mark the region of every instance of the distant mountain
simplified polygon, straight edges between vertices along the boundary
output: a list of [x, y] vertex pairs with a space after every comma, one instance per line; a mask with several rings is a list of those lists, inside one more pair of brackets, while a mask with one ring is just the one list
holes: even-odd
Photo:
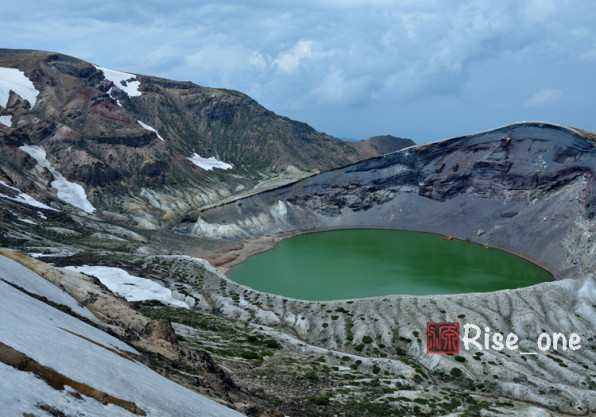
[[[370, 157], [372, 153], [315, 130], [306, 124], [277, 115], [242, 93], [230, 90], [202, 87], [189, 82], [181, 82], [111, 70], [71, 57], [51, 52], [0, 49], [0, 150], [3, 156], [0, 166], [0, 179], [21, 190], [27, 191], [56, 208], [67, 202], [88, 212], [121, 211], [128, 212], [131, 204], [138, 205], [136, 225], [146, 228], [157, 228], [162, 218], [245, 191], [264, 181], [287, 182], [321, 171], [350, 164]], [[56, 185], [65, 181], [73, 184], [66, 194], [76, 191], [78, 198], [65, 198]]]
[[353, 147], [362, 155], [364, 155], [370, 158], [394, 152], [410, 146], [415, 145], [415, 142], [410, 139], [400, 138], [390, 135], [386, 135], [382, 136], [374, 136], [364, 140], [352, 142], [348, 143]]

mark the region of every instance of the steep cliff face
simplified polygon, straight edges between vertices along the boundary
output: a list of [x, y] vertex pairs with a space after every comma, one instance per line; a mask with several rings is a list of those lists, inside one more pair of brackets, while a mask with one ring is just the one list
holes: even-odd
[[203, 211], [195, 223], [182, 224], [177, 231], [235, 239], [258, 236], [280, 232], [358, 227], [403, 229], [438, 233], [510, 250], [540, 263], [560, 278], [578, 272], [589, 272], [593, 265], [590, 254], [594, 252], [594, 245], [584, 233], [594, 224], [596, 150], [594, 133], [543, 123], [520, 123], [487, 132], [416, 147], [320, 174], [287, 186]]

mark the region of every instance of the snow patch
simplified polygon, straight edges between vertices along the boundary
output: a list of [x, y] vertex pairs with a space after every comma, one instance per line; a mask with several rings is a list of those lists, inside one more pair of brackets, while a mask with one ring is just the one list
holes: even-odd
[[7, 381], [0, 392], [0, 402], [3, 406], [2, 410], [6, 415], [15, 416], [32, 415], [29, 411], [38, 410], [38, 404], [42, 398], [44, 403], [51, 406], [68, 416], [101, 416], [108, 415], [112, 417], [131, 417], [131, 413], [124, 409], [113, 405], [106, 406], [97, 401], [85, 396], [80, 400], [74, 400], [70, 393], [73, 389], [56, 390], [32, 372], [23, 372], [0, 362], [0, 375], [3, 381]]
[[10, 115], [6, 116], [0, 116], [0, 123], [6, 125], [4, 126], [11, 127], [12, 125], [12, 116]]
[[[136, 75], [118, 71], [94, 65], [95, 68], [103, 72], [105, 78], [114, 83], [117, 87], [123, 91], [130, 97], [139, 96], [142, 94], [139, 90], [140, 85], [140, 81], [137, 80]], [[108, 93], [111, 95], [111, 89]]]
[[4, 256], [0, 255], [0, 278], [6, 281], [14, 284], [24, 289], [30, 293], [45, 297], [49, 300], [55, 303], [67, 306], [74, 312], [91, 320], [97, 322], [96, 318], [87, 308], [79, 306], [78, 302], [70, 295], [34, 272], [15, 261]]
[[46, 152], [43, 148], [39, 146], [24, 145], [19, 148], [24, 151], [34, 158], [42, 166], [48, 169], [54, 177], [54, 181], [52, 181], [51, 186], [57, 190], [57, 197], [62, 200], [89, 213], [93, 213], [95, 209], [87, 199], [84, 188], [80, 185], [69, 181], [55, 169], [51, 166], [50, 162], [46, 159]]
[[[0, 197], [3, 198], [22, 203], [35, 207], [55, 211], [59, 211], [40, 202], [36, 200], [27, 194], [23, 193], [18, 189], [7, 184], [4, 181], [0, 180], [0, 184], [6, 187], [21, 193], [15, 197], [11, 197], [7, 195], [0, 193]], [[41, 213], [40, 217], [47, 219]]]
[[88, 274], [96, 277], [113, 292], [121, 295], [128, 301], [158, 300], [165, 303], [179, 307], [189, 308], [188, 304], [173, 297], [171, 290], [149, 279], [133, 276], [121, 268], [98, 266], [69, 266], [64, 268], [67, 269]]
[[[143, 365], [120, 356], [90, 341], [125, 352], [138, 352], [110, 335], [29, 296], [0, 281], [0, 315], [2, 322], [0, 329], [0, 340], [5, 344], [63, 375], [111, 395], [134, 403], [150, 417], [167, 416], [235, 417], [241, 414], [187, 389], [165, 378]], [[122, 417], [132, 415], [127, 411], [112, 404], [105, 405], [84, 395], [81, 401], [68, 394], [69, 388], [61, 390], [55, 389], [31, 373], [20, 371], [0, 363], [0, 379], [3, 383], [0, 392], [2, 415], [19, 416], [37, 409], [40, 401], [62, 411], [67, 415], [107, 416]]]
[[37, 225], [37, 223], [33, 221], [28, 219], [22, 218], [19, 217], [18, 220], [22, 222], [34, 225]]
[[227, 170], [227, 169], [231, 169], [234, 167], [230, 164], [222, 161], [217, 160], [215, 157], [205, 158], [202, 157], [196, 153], [194, 153], [193, 156], [187, 158], [193, 163], [203, 169], [209, 171], [215, 168]]
[[31, 220], [25, 218], [19, 217], [20, 216], [16, 213], [12, 211], [9, 211], [11, 214], [17, 218], [17, 220], [22, 222], [34, 225], [37, 225], [37, 223]]
[[145, 129], [156, 133], [158, 138], [162, 140], [163, 141], [165, 141], [160, 135], [158, 131], [152, 127], [146, 124], [139, 120], [136, 121]]
[[20, 192], [19, 188], [13, 187], [9, 185], [5, 182], [2, 180], [0, 180], [0, 184], [6, 187], [15, 191]]
[[30, 79], [26, 77], [24, 72], [14, 68], [6, 68], [0, 67], [0, 104], [3, 108], [7, 106], [11, 90], [30, 103], [32, 109], [35, 106], [37, 97], [39, 95], [39, 91], [34, 86]]

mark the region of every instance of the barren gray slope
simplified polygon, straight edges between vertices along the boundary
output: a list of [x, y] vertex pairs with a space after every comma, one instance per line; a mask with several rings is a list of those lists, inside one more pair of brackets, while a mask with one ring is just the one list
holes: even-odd
[[325, 172], [296, 183], [203, 211], [195, 224], [184, 224], [177, 228], [178, 232], [238, 239], [280, 232], [360, 227], [401, 229], [438, 233], [506, 249], [533, 260], [548, 269], [557, 278], [570, 277], [590, 271], [593, 265], [592, 255], [596, 247], [587, 233], [593, 228], [596, 199], [594, 192], [596, 157], [594, 135], [574, 129], [545, 123], [525, 122], [478, 134], [410, 148], [343, 168]]

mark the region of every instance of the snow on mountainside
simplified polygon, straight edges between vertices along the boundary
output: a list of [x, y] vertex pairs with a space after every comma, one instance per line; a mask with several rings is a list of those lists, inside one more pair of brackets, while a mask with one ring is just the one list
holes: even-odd
[[208, 171], [212, 170], [215, 168], [226, 170], [234, 168], [231, 164], [218, 160], [215, 157], [205, 158], [202, 157], [196, 153], [194, 155], [188, 158], [192, 163]]
[[12, 123], [12, 116], [8, 115], [10, 116], [0, 116], [0, 123], [8, 127], [11, 127]]
[[42, 203], [36, 200], [27, 194], [23, 193], [17, 188], [11, 186], [5, 183], [4, 181], [0, 180], [0, 185], [4, 185], [3, 186], [19, 193], [19, 194], [13, 197], [7, 195], [0, 192], [0, 198], [4, 198], [26, 204], [30, 206], [35, 207], [41, 208], [54, 211], [59, 211]]
[[117, 87], [123, 91], [130, 97], [140, 96], [142, 94], [139, 90], [140, 84], [135, 75], [98, 66], [94, 65], [96, 69], [100, 70], [103, 74], [105, 78], [113, 82]]
[[[137, 351], [114, 337], [20, 291], [3, 280], [0, 284], [0, 364], [0, 416], [45, 415], [44, 411], [52, 410], [51, 415], [124, 416], [140, 415], [155, 416], [177, 416], [232, 417], [240, 414], [168, 380], [133, 359]], [[59, 289], [55, 288], [41, 277], [0, 256], [0, 270], [15, 284], [25, 288], [28, 292], [47, 297], [57, 303], [64, 302], [72, 306], [72, 300], [61, 298]]]
[[88, 309], [79, 305], [75, 299], [63, 290], [50, 283], [22, 265], [12, 260], [0, 255], [0, 280], [16, 285], [22, 288], [26, 291], [46, 298], [55, 303], [67, 306], [75, 313], [96, 322], [99, 322]]
[[39, 91], [34, 86], [30, 79], [25, 76], [24, 72], [14, 68], [4, 68], [0, 67], [0, 106], [5, 107], [7, 106], [11, 90], [29, 102], [32, 108], [35, 106], [37, 97], [39, 95]]
[[188, 304], [183, 301], [173, 298], [171, 290], [149, 279], [134, 276], [120, 268], [100, 266], [68, 266], [66, 269], [72, 270], [94, 276], [96, 277], [113, 292], [121, 295], [128, 301], [158, 300], [166, 304], [178, 307], [189, 308]]
[[58, 191], [57, 196], [64, 201], [89, 213], [93, 213], [95, 209], [87, 199], [84, 188], [80, 185], [69, 181], [60, 173], [54, 168], [46, 158], [46, 152], [42, 147], [38, 146], [23, 145], [19, 148], [27, 153], [37, 161], [39, 165], [49, 170], [55, 178], [50, 185]]
[[152, 127], [146, 124], [139, 120], [136, 121], [143, 127], [143, 128], [152, 132], [155, 132], [157, 136], [160, 140], [164, 141], [164, 140], [160, 135], [158, 131]]

